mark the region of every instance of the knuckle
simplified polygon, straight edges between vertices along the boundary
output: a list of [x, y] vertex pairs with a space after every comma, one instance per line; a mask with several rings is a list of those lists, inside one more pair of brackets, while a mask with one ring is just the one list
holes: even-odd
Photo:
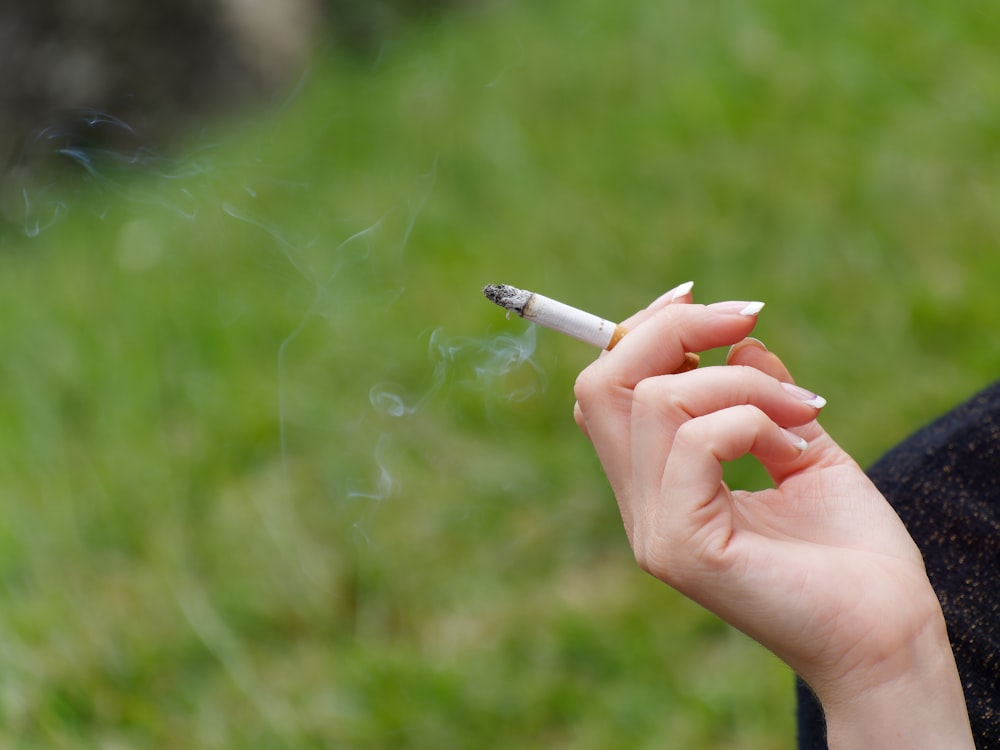
[[633, 394], [634, 408], [662, 413], [681, 413], [690, 415], [688, 402], [684, 394], [680, 391], [667, 387], [667, 381], [662, 377], [652, 377], [641, 381], [634, 387]]
[[758, 430], [765, 428], [771, 424], [771, 419], [763, 409], [755, 405], [751, 404], [745, 407], [748, 414], [748, 418]]
[[646, 407], [663, 401], [663, 395], [655, 380], [647, 378], [638, 382], [633, 389], [633, 401], [640, 407]]
[[683, 422], [678, 426], [674, 436], [674, 441], [675, 445], [684, 445], [693, 442], [704, 442], [703, 429], [700, 420], [694, 419]]
[[748, 377], [752, 378], [757, 371], [753, 368], [747, 365], [739, 364], [732, 365], [729, 365], [729, 371], [737, 374], [737, 376], [741, 378]]
[[575, 399], [581, 408], [585, 408], [594, 398], [599, 389], [597, 382], [597, 378], [593, 373], [591, 368], [587, 368], [578, 375], [574, 384], [573, 390]]

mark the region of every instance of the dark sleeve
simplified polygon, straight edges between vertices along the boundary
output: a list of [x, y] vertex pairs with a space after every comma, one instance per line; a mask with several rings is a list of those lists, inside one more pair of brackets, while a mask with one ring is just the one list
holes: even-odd
[[[879, 460], [868, 473], [896, 510], [923, 554], [929, 578], [941, 602], [965, 692], [976, 743], [979, 748], [1000, 748], [1000, 579], [1000, 383], [995, 384], [906, 440]], [[798, 746], [800, 750], [826, 750], [825, 727], [821, 710], [808, 688], [798, 680], [797, 689]]]

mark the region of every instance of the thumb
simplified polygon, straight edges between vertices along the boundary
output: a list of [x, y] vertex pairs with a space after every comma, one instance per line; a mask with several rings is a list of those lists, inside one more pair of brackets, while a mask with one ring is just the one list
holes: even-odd
[[752, 367], [782, 382], [794, 383], [794, 379], [779, 357], [769, 351], [761, 341], [755, 338], [747, 337], [731, 347], [726, 358], [726, 363], [730, 365], [739, 365]]

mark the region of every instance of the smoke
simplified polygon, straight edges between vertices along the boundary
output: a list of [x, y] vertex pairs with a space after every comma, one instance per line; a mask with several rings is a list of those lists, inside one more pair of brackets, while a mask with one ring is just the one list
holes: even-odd
[[390, 449], [390, 433], [381, 433], [375, 445], [373, 460], [374, 465], [373, 480], [364, 488], [357, 484], [352, 484], [346, 493], [348, 498], [361, 498], [380, 501], [384, 500], [392, 495], [395, 484], [393, 473], [389, 470], [387, 455]]
[[[485, 398], [499, 398], [504, 401], [522, 402], [544, 389], [543, 373], [533, 359], [536, 346], [537, 328], [529, 325], [521, 335], [503, 334], [488, 337], [446, 336], [442, 329], [436, 329], [430, 336], [429, 349], [435, 362], [434, 371], [437, 381], [446, 382], [449, 371], [458, 386], [481, 393]], [[516, 375], [527, 375], [526, 379], [513, 384], [511, 378]]]
[[187, 220], [195, 220], [203, 204], [193, 189], [194, 178], [213, 174], [216, 168], [211, 157], [215, 145], [207, 144], [189, 152], [183, 159], [170, 157], [150, 146], [139, 131], [121, 118], [91, 109], [66, 110], [29, 133], [0, 175], [0, 223], [29, 238], [35, 238], [58, 224], [75, 210], [88, 210], [101, 217], [114, 204], [137, 206], [157, 206]]
[[[536, 343], [536, 327], [528, 327], [522, 335], [504, 334], [484, 337], [448, 336], [441, 327], [434, 329], [429, 336], [428, 357], [431, 364], [430, 384], [419, 396], [407, 396], [398, 384], [382, 382], [374, 384], [368, 393], [372, 408], [379, 414], [398, 419], [416, 414], [450, 386], [480, 392], [485, 400], [497, 398], [510, 402], [524, 401], [544, 389], [543, 373], [533, 359]], [[527, 381], [509, 387], [507, 380], [512, 374], [521, 373], [527, 367], [531, 374]]]
[[536, 328], [529, 325], [521, 335], [504, 334], [480, 337], [450, 336], [440, 327], [429, 333], [427, 348], [428, 374], [421, 389], [415, 393], [408, 393], [400, 383], [380, 381], [370, 387], [369, 401], [373, 414], [391, 423], [379, 435], [375, 452], [376, 473], [364, 489], [352, 488], [348, 496], [382, 501], [399, 491], [399, 485], [388, 465], [393, 452], [394, 436], [407, 434], [403, 423], [431, 410], [469, 409], [469, 397], [477, 401], [488, 419], [492, 419], [492, 409], [496, 403], [522, 402], [541, 392], [545, 389], [544, 372], [533, 359], [536, 343]]
[[[367, 402], [330, 398], [336, 407], [303, 404], [316, 389], [312, 380], [317, 358], [327, 362], [328, 353], [359, 347], [359, 341], [345, 341], [336, 325], [346, 308], [356, 315], [360, 303], [376, 334], [413, 323], [398, 303], [419, 286], [406, 269], [437, 261], [408, 259], [410, 244], [433, 193], [438, 169], [437, 159], [389, 202], [365, 216], [334, 217], [301, 211], [285, 215], [281, 207], [303, 202], [321, 187], [304, 180], [279, 180], [251, 158], [237, 165], [226, 161], [224, 144], [205, 144], [182, 159], [171, 159], [146, 146], [137, 130], [121, 119], [93, 111], [78, 111], [70, 118], [47, 125], [32, 135], [6, 179], [2, 214], [23, 237], [36, 238], [76, 212], [89, 211], [102, 218], [116, 211], [116, 258], [120, 268], [149, 272], [172, 250], [146, 215], [149, 208], [185, 225], [242, 226], [259, 235], [255, 246], [270, 252], [283, 272], [275, 275], [275, 292], [296, 312], [277, 344], [273, 359], [278, 456], [288, 482], [292, 482], [291, 466], [307, 451], [345, 452], [365, 458], [350, 463], [330, 494], [333, 501], [354, 501], [356, 517], [353, 525], [365, 539], [377, 509], [386, 500], [404, 497], [407, 471], [398, 466], [422, 420], [451, 419], [462, 412], [493, 420], [496, 407], [524, 401], [545, 390], [544, 373], [535, 361], [536, 327], [528, 326], [519, 334], [470, 335], [450, 333], [444, 326], [432, 324], [412, 339], [413, 349], [397, 358], [370, 356], [360, 370]], [[327, 435], [306, 410], [353, 409], [351, 413], [330, 413]], [[384, 344], [375, 337], [362, 344], [377, 353]], [[467, 283], [479, 305], [479, 277]], [[346, 225], [353, 227], [338, 238], [334, 233]], [[234, 274], [228, 283], [239, 284], [241, 276]], [[239, 315], [254, 315], [252, 304]]]

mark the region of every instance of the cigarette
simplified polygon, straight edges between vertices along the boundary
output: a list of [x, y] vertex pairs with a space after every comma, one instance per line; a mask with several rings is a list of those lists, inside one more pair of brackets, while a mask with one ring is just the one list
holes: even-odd
[[[485, 286], [483, 293], [487, 299], [531, 322], [570, 336], [585, 343], [610, 351], [627, 333], [627, 329], [623, 326], [540, 294], [503, 284]], [[698, 354], [686, 353], [684, 364], [675, 372], [682, 372], [696, 368], [699, 362]]]

